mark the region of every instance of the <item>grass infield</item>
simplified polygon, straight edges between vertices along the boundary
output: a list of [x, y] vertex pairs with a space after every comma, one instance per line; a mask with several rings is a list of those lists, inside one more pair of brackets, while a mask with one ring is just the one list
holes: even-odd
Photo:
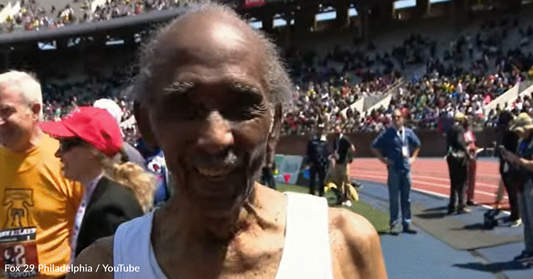
[[[353, 202], [351, 207], [344, 207], [365, 217], [375, 227], [376, 231], [381, 232], [385, 232], [389, 230], [388, 219], [388, 214], [369, 205], [360, 201], [356, 201], [358, 202]], [[277, 187], [278, 191], [285, 192], [289, 192], [308, 193], [309, 189], [306, 187], [296, 185], [292, 185], [278, 184]], [[331, 192], [327, 192], [325, 195], [328, 200], [328, 202], [332, 208], [336, 200], [335, 195]]]

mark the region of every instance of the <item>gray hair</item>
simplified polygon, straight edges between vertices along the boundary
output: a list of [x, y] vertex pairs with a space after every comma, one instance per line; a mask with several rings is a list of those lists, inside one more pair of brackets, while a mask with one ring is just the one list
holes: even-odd
[[21, 99], [25, 102], [30, 106], [36, 103], [40, 104], [41, 110], [39, 114], [39, 118], [42, 118], [43, 104], [43, 100], [42, 95], [41, 86], [37, 78], [32, 75], [28, 73], [19, 71], [12, 70], [7, 72], [0, 75], [0, 87], [8, 86], [12, 86], [17, 88], [19, 92]]
[[[152, 38], [141, 50], [140, 65], [140, 70], [135, 82], [135, 87], [133, 91], [134, 98], [140, 102], [146, 101], [146, 86], [149, 80], [155, 76], [154, 71], [160, 63], [166, 63], [165, 58], [156, 57], [155, 53], [155, 49], [164, 35], [166, 34], [168, 30], [180, 22], [183, 17], [187, 15], [214, 12], [219, 12], [240, 20], [244, 22], [243, 18], [236, 13], [231, 7], [222, 4], [205, 1], [205, 2], [188, 6], [181, 15], [166, 26], [160, 29]], [[270, 103], [274, 105], [283, 104], [290, 100], [292, 92], [294, 87], [292, 83], [286, 68], [279, 55], [275, 44], [261, 31], [252, 29], [248, 24], [246, 24], [258, 37], [259, 41], [265, 49], [265, 69], [263, 79], [265, 80], [268, 94], [268, 99]]]

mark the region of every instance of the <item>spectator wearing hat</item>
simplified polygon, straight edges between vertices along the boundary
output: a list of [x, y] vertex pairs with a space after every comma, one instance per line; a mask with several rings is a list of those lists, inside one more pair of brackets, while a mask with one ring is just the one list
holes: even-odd
[[[516, 167], [505, 160], [502, 153], [498, 152], [498, 156], [500, 157], [500, 165], [499, 169], [502, 180], [501, 183], [507, 192], [510, 208], [510, 218], [511, 226], [515, 227], [521, 224], [520, 214], [517, 195], [517, 187], [514, 186], [518, 183], [522, 183], [519, 180], [519, 173]], [[498, 129], [501, 135], [500, 146], [509, 152], [517, 154], [518, 144], [519, 139], [517, 134], [509, 130], [509, 128], [514, 119], [513, 113], [505, 111], [500, 114], [498, 121]], [[500, 209], [503, 198], [503, 189], [498, 191], [496, 201], [496, 207]], [[500, 148], [496, 149], [499, 151]]]
[[[124, 151], [124, 146], [119, 126], [115, 120], [106, 110], [92, 107], [78, 107], [69, 115], [60, 122], [45, 122], [40, 125], [44, 132], [60, 140], [60, 147], [55, 154], [62, 162], [65, 177], [79, 182], [85, 187], [85, 193], [78, 210], [76, 218], [72, 240], [73, 253], [72, 260], [85, 248], [99, 238], [112, 235], [120, 224], [150, 211], [153, 205], [154, 178], [137, 165], [128, 161], [127, 155]], [[118, 164], [112, 159], [120, 154], [123, 163]]]
[[533, 121], [527, 113], [521, 113], [514, 121], [510, 130], [517, 134], [520, 139], [518, 145], [518, 154], [507, 151], [503, 151], [503, 158], [511, 164], [517, 167], [520, 171], [519, 176], [523, 178], [523, 183], [519, 183], [517, 191], [518, 202], [524, 228], [524, 234], [525, 248], [520, 255], [513, 259], [522, 262], [529, 267], [533, 267]]
[[468, 151], [468, 146], [465, 140], [465, 133], [464, 124], [466, 120], [463, 113], [457, 112], [454, 118], [455, 124], [447, 131], [447, 154], [446, 158], [448, 166], [451, 185], [450, 188], [450, 200], [448, 208], [448, 214], [458, 213], [459, 214], [469, 213], [471, 211], [466, 206], [465, 198], [466, 194], [468, 167], [468, 163], [471, 159], [471, 155]]
[[[123, 114], [122, 110], [118, 104], [114, 101], [110, 99], [104, 99], [99, 99], [93, 103], [93, 107], [104, 109], [108, 111], [113, 117], [116, 121], [119, 126], [122, 121]], [[135, 163], [140, 166], [144, 169], [146, 169], [146, 163], [143, 157], [137, 149], [128, 143], [129, 142], [124, 141], [123, 147], [128, 156], [130, 161]], [[121, 130], [122, 137], [124, 140], [124, 135]], [[116, 157], [117, 161], [120, 161], [120, 158]]]

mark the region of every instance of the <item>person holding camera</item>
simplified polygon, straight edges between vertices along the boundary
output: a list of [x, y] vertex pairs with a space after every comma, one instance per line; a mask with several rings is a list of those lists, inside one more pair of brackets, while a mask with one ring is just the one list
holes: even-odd
[[[393, 125], [380, 134], [373, 142], [371, 147], [373, 152], [378, 158], [382, 162], [387, 165], [388, 171], [389, 204], [390, 216], [390, 229], [393, 230], [398, 223], [399, 207], [398, 199], [400, 199], [402, 218], [403, 232], [414, 234], [418, 233], [410, 227], [411, 215], [410, 190], [411, 190], [411, 166], [417, 157], [420, 150], [420, 141], [416, 135], [411, 129], [404, 127], [404, 115], [400, 109], [395, 109], [393, 113]], [[411, 148], [414, 148], [411, 154]]]
[[515, 154], [507, 150], [502, 150], [502, 156], [508, 163], [513, 165], [520, 170], [516, 175], [520, 183], [516, 183], [518, 202], [524, 228], [524, 234], [525, 248], [520, 255], [514, 258], [514, 260], [522, 262], [526, 265], [533, 267], [533, 119], [526, 113], [521, 113], [515, 120], [510, 130], [517, 134], [520, 139], [518, 145], [518, 153]]
[[[517, 191], [515, 184], [517, 181], [517, 169], [506, 161], [503, 156], [505, 150], [510, 152], [516, 154], [518, 147], [518, 143], [519, 139], [517, 134], [509, 130], [509, 128], [514, 118], [511, 112], [505, 111], [500, 114], [498, 122], [498, 129], [501, 134], [501, 141], [499, 146], [496, 150], [497, 154], [500, 159], [500, 165], [499, 169], [502, 180], [500, 182], [507, 192], [510, 208], [510, 222], [511, 227], [516, 227], [521, 224], [520, 213], [518, 204]], [[503, 197], [503, 189], [497, 191], [496, 204], [496, 208], [500, 210]]]

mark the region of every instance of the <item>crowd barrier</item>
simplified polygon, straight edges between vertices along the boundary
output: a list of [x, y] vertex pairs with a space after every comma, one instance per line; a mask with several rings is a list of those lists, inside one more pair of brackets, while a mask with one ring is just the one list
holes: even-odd
[[[446, 155], [446, 137], [434, 130], [415, 130], [416, 135], [418, 136], [421, 142], [421, 150], [419, 156], [424, 157], [441, 157]], [[281, 138], [278, 144], [276, 152], [278, 154], [305, 156], [306, 146], [311, 136], [305, 136], [289, 135]], [[377, 133], [352, 133], [346, 135], [357, 148], [357, 157], [373, 157], [370, 147], [372, 142], [377, 135]], [[482, 131], [476, 132], [475, 133], [477, 140], [477, 145], [482, 148], [491, 148], [494, 146], [494, 142], [499, 140], [500, 137], [495, 128], [487, 128]], [[327, 140], [330, 140], [332, 146], [333, 135], [329, 135]]]

